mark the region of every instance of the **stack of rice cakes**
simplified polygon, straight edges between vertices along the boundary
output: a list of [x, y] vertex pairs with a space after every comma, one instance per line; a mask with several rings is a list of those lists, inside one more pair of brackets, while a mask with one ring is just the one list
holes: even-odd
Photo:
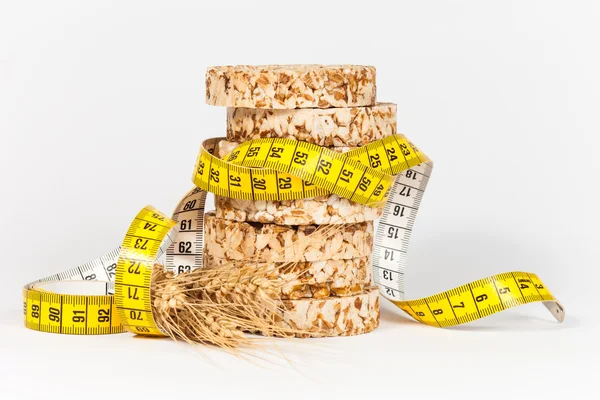
[[[209, 265], [242, 264], [250, 260], [263, 262], [280, 272], [285, 285], [282, 289], [281, 297], [285, 311], [279, 324], [311, 333], [303, 336], [345, 336], [370, 332], [379, 325], [379, 308], [378, 289], [372, 285], [370, 260], [373, 243], [373, 221], [381, 215], [382, 210], [355, 203], [334, 194], [310, 199], [278, 201], [251, 201], [215, 196], [216, 211], [206, 214], [206, 259]], [[262, 138], [283, 138], [304, 141], [344, 152], [396, 133], [396, 104], [376, 103], [375, 67], [348, 65], [327, 66], [317, 65], [271, 65], [267, 66], [226, 66], [208, 68], [206, 78], [207, 104], [227, 107], [227, 140], [220, 143], [216, 155], [222, 158], [242, 142]]]

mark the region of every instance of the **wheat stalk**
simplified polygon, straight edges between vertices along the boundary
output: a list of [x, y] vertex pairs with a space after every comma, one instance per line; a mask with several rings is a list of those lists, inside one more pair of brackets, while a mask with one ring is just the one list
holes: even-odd
[[283, 282], [272, 275], [264, 265], [250, 263], [241, 267], [227, 265], [214, 268], [203, 268], [175, 276], [170, 272], [165, 272], [162, 265], [155, 265], [152, 284], [154, 318], [159, 326], [171, 337], [194, 343], [204, 343], [232, 349], [239, 346], [251, 344], [251, 339], [244, 333], [255, 332], [268, 336], [291, 336], [298, 332], [278, 326], [281, 310], [278, 299]]
[[[311, 332], [285, 327], [280, 324], [284, 310], [280, 297], [282, 287], [291, 279], [298, 279], [304, 272], [301, 268], [297, 268], [298, 262], [290, 262], [280, 263], [277, 268], [263, 260], [250, 259], [244, 262], [241, 267], [238, 263], [228, 263], [215, 267], [206, 267], [177, 275], [166, 271], [160, 263], [154, 266], [152, 280], [152, 302], [154, 318], [159, 327], [170, 337], [193, 344], [211, 344], [231, 351], [254, 344], [256, 340], [245, 334], [249, 332], [271, 337], [310, 336]], [[334, 235], [343, 229], [344, 225], [321, 225], [311, 234]]]

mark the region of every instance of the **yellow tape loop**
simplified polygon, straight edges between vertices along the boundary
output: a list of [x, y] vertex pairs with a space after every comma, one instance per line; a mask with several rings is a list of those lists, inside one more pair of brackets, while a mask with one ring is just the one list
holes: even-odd
[[227, 160], [222, 160], [213, 155], [216, 145], [220, 139], [211, 139], [203, 143], [197, 160], [193, 181], [196, 186], [220, 196], [250, 200], [285, 200], [315, 197], [333, 193], [359, 203], [374, 206], [383, 207], [389, 187], [393, 184], [395, 174], [430, 160], [428, 157], [402, 135], [393, 135], [346, 153], [339, 153], [318, 145], [287, 139], [260, 139], [242, 143], [229, 156]]
[[151, 206], [148, 206], [141, 210], [131, 224], [123, 241], [117, 265], [117, 272], [115, 284], [115, 301], [119, 317], [125, 329], [133, 333], [160, 336], [164, 335], [155, 322], [152, 314], [151, 287], [152, 270], [160, 254], [161, 246], [172, 230], [177, 231], [176, 222], [167, 217]]

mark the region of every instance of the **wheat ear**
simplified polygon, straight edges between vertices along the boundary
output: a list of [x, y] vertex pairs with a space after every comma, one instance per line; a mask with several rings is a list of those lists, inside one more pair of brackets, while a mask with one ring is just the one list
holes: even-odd
[[[165, 271], [163, 266], [159, 264], [154, 265], [152, 280], [152, 304], [155, 321], [166, 334], [174, 339], [193, 343], [210, 344], [230, 350], [254, 344], [256, 340], [245, 334], [249, 332], [271, 337], [289, 337], [299, 335], [310, 335], [309, 331], [287, 328], [280, 323], [284, 309], [280, 296], [282, 288], [289, 279], [296, 279], [304, 272], [295, 270], [298, 262], [282, 262], [280, 268], [275, 268], [264, 261], [252, 259], [245, 262], [242, 266], [228, 263], [217, 267], [205, 267], [178, 275]], [[322, 225], [316, 231], [326, 235], [333, 235], [342, 229], [344, 225]], [[282, 271], [286, 276], [284, 281], [281, 275]]]

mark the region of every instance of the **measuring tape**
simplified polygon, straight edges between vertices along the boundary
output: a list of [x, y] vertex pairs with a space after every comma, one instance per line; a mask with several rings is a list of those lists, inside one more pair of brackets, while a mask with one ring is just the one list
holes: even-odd
[[423, 299], [404, 301], [404, 278], [408, 246], [414, 222], [433, 167], [432, 162], [426, 162], [403, 172], [397, 176], [378, 226], [374, 246], [373, 259], [374, 279], [383, 295], [416, 320], [431, 326], [447, 327], [466, 323], [526, 303], [541, 301], [558, 321], [562, 322], [565, 316], [564, 309], [535, 274], [523, 272], [511, 272], [493, 275]]
[[430, 160], [402, 135], [393, 135], [346, 153], [340, 153], [314, 144], [286, 139], [271, 138], [254, 140], [242, 143], [223, 160], [213, 155], [215, 145], [220, 139], [211, 139], [203, 143], [198, 157], [194, 174], [192, 179], [196, 186], [220, 196], [250, 200], [286, 200], [307, 198], [327, 195], [333, 193], [359, 203], [374, 206], [383, 206], [388, 191], [395, 181], [396, 174]]
[[202, 267], [204, 209], [207, 191], [226, 197], [250, 200], [287, 200], [321, 196], [333, 193], [359, 203], [384, 208], [375, 239], [373, 257], [374, 279], [383, 295], [416, 320], [428, 325], [447, 327], [469, 322], [518, 305], [541, 301], [560, 323], [564, 318], [564, 309], [535, 274], [523, 272], [512, 272], [491, 276], [436, 295], [416, 300], [404, 300], [404, 274], [411, 231], [433, 166], [429, 158], [402, 135], [393, 135], [346, 153], [339, 153], [317, 145], [286, 139], [261, 139], [244, 142], [222, 160], [213, 155], [220, 138], [210, 139], [202, 143], [192, 179], [197, 187], [180, 200], [171, 219], [151, 207], [144, 208], [134, 219], [120, 247], [95, 260], [65, 272], [28, 284], [24, 290], [25, 325], [29, 328], [47, 332], [81, 334], [102, 334], [126, 331], [144, 335], [165, 335], [152, 317], [151, 288], [152, 268], [157, 262], [176, 274]]
[[148, 335], [163, 335], [152, 316], [150, 285], [153, 265], [156, 261], [175, 273], [185, 272], [202, 266], [203, 233], [206, 192], [196, 187], [180, 200], [171, 219], [149, 205], [141, 210], [131, 224], [121, 246], [96, 259], [64, 272], [44, 278], [26, 285], [23, 291], [25, 326], [31, 329], [48, 332], [86, 335], [120, 333], [126, 331]]

